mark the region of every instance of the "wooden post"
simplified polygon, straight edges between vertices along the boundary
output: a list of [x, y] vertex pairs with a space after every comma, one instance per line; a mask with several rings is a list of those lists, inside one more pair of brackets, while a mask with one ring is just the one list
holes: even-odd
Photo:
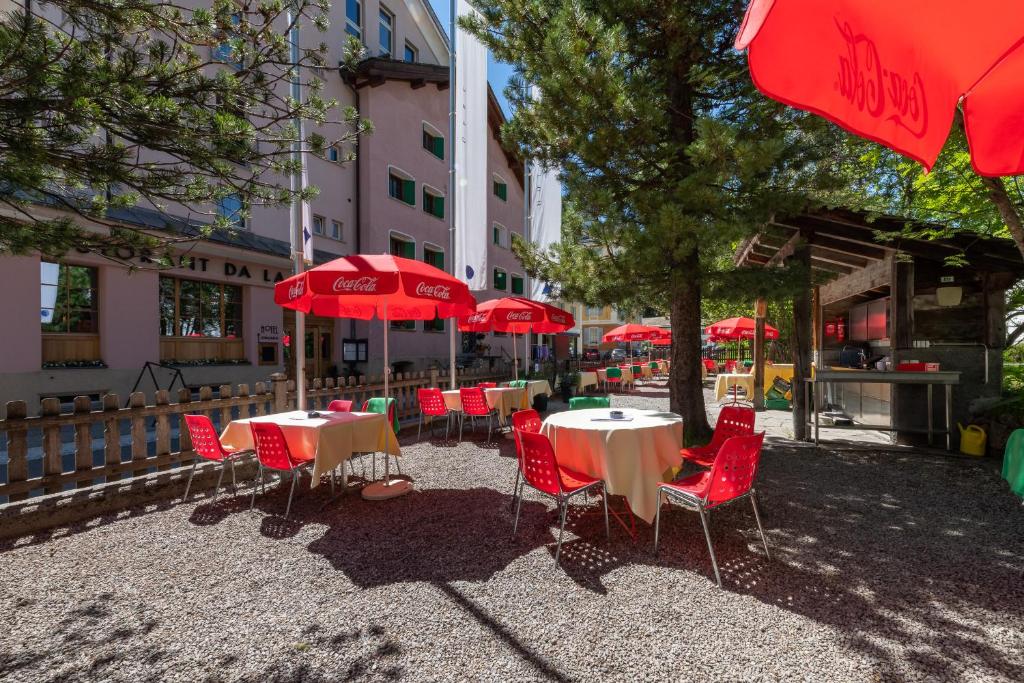
[[[891, 355], [894, 369], [904, 356], [904, 350], [913, 349], [914, 333], [914, 263], [896, 256], [892, 261], [890, 290]], [[890, 423], [895, 427], [903, 424], [901, 413], [902, 403], [913, 388], [895, 384], [891, 386], [890, 405]], [[903, 443], [903, 439], [897, 431], [896, 439]]]
[[104, 427], [104, 446], [105, 456], [104, 461], [107, 466], [121, 464], [120, 425], [117, 415], [120, 404], [118, 394], [105, 394], [102, 398], [102, 408], [106, 415], [103, 419]]
[[[93, 458], [91, 428], [91, 422], [83, 422], [75, 425], [75, 452], [76, 472], [80, 473], [89, 471], [93, 469]], [[73, 402], [73, 412], [77, 415], [88, 415], [91, 411], [91, 399], [87, 396], [76, 396]], [[83, 478], [77, 480], [76, 488], [84, 488], [92, 485], [92, 480]]]
[[753, 342], [753, 364], [754, 383], [752, 400], [754, 409], [758, 411], [764, 411], [764, 395], [765, 391], [764, 382], [765, 352], [765, 322], [767, 303], [764, 298], [758, 298], [755, 303], [755, 334]]
[[[12, 484], [26, 481], [28, 477], [27, 455], [28, 451], [27, 429], [15, 423], [19, 421], [24, 421], [27, 416], [27, 405], [25, 401], [11, 401], [6, 403], [6, 411], [8, 427], [7, 434], [8, 469], [7, 474], [8, 483]], [[23, 492], [9, 495], [10, 502], [27, 498], [27, 492]]]
[[273, 405], [273, 412], [278, 413], [287, 412], [287, 376], [283, 373], [275, 373], [271, 375], [272, 387], [272, 391], [274, 396]]
[[805, 243], [801, 243], [795, 249], [791, 260], [801, 267], [803, 276], [805, 280], [804, 284], [793, 297], [792, 313], [793, 317], [793, 352], [794, 378], [792, 415], [795, 440], [807, 440], [808, 436], [805, 418], [805, 406], [814, 399], [808, 394], [805, 379], [811, 377], [811, 321], [812, 315], [811, 294], [811, 258], [810, 247]]
[[[129, 397], [129, 405], [133, 412], [131, 416], [130, 425], [131, 452], [133, 465], [145, 466], [145, 462], [148, 456], [148, 450], [147, 437], [144, 420], [137, 412], [145, 407], [145, 395], [141, 392], [133, 392]], [[142, 473], [142, 469], [133, 469], [132, 474], [136, 476]]]
[[[155, 395], [154, 405], [162, 409], [155, 417], [155, 455], [158, 459], [169, 454], [171, 450], [170, 419], [167, 409], [170, 401], [169, 392], [166, 390], [158, 390]], [[171, 469], [170, 463], [158, 467], [158, 471], [165, 471]]]
[[438, 371], [436, 367], [431, 367], [429, 377], [429, 387], [438, 387], [439, 377]]
[[[184, 417], [185, 413], [190, 412], [187, 408], [178, 413], [179, 441], [179, 451], [182, 453], [192, 453], [191, 437]], [[182, 387], [178, 393], [178, 401], [179, 405], [187, 406], [191, 401], [191, 391], [187, 388]], [[193, 459], [194, 454], [187, 459]]]
[[[59, 477], [62, 473], [61, 440], [60, 425], [53, 425], [43, 428], [44, 469], [43, 474], [44, 482], [53, 477]], [[58, 398], [44, 398], [41, 403], [41, 416], [46, 417], [57, 417], [60, 413], [60, 403]], [[57, 483], [46, 483], [45, 488], [45, 493], [55, 493], [61, 491], [61, 485]]]

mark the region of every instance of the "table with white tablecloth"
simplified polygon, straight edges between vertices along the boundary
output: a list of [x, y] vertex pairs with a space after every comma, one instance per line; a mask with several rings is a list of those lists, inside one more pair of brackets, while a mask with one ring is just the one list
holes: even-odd
[[[521, 409], [526, 390], [520, 388], [499, 387], [484, 389], [485, 398], [489, 407], [497, 411], [499, 424], [503, 426], [507, 424], [508, 418], [514, 410]], [[446, 406], [450, 411], [462, 412], [461, 392], [457, 389], [442, 392]]]
[[611, 420], [609, 409], [588, 409], [556, 413], [545, 419], [541, 431], [552, 441], [559, 465], [605, 480], [610, 494], [625, 496], [634, 514], [649, 523], [653, 521], [658, 505], [657, 485], [671, 479], [682, 465], [681, 449], [683, 436], [683, 419], [674, 413], [622, 408], [626, 420]]
[[397, 436], [388, 430], [384, 414], [374, 413], [338, 412], [321, 412], [320, 417], [310, 418], [305, 411], [292, 411], [283, 413], [234, 420], [227, 425], [221, 436], [222, 443], [236, 450], [246, 450], [254, 447], [250, 422], [264, 422], [277, 424], [281, 429], [290, 451], [298, 458], [314, 458], [312, 488], [319, 485], [321, 475], [330, 472], [357, 453], [385, 452], [397, 456], [401, 455]]
[[552, 391], [548, 380], [531, 380], [526, 383], [524, 396], [519, 407], [525, 409], [532, 407], [535, 396], [542, 395], [550, 397], [553, 392]]
[[599, 386], [599, 379], [597, 371], [581, 371], [579, 374], [579, 378], [577, 384], [577, 390], [581, 392], [585, 391], [589, 387], [593, 386], [595, 387]]
[[743, 389], [748, 401], [753, 397], [754, 377], [752, 374], [729, 373], [727, 374], [723, 373], [716, 376], [715, 391], [716, 400], [721, 400], [728, 395], [732, 387], [737, 387]]
[[[633, 383], [634, 379], [632, 371], [630, 368], [620, 368], [622, 372], [622, 383]], [[607, 378], [607, 368], [601, 368], [596, 371], [598, 378], [602, 385], [604, 384]]]

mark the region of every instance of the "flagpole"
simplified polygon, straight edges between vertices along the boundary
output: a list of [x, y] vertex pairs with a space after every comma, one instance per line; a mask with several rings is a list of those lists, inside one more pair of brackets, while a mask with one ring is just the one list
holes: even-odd
[[[456, 246], [455, 223], [457, 185], [455, 156], [456, 152], [456, 64], [457, 0], [450, 0], [449, 61], [449, 212], [448, 218], [450, 261], [450, 273], [455, 277], [461, 279], [460, 274], [456, 273]], [[457, 388], [456, 371], [457, 333], [456, 318], [450, 320], [449, 341], [449, 365], [450, 389]]]
[[[301, 274], [305, 268], [301, 194], [304, 189], [301, 170], [302, 160], [303, 124], [301, 116], [297, 111], [294, 121], [296, 129], [296, 137], [292, 144], [291, 154], [296, 166], [290, 178], [290, 187], [292, 198], [290, 210], [290, 232], [294, 274]], [[306, 409], [305, 372], [305, 313], [296, 309], [294, 337], [292, 345], [296, 366], [295, 378], [296, 396], [296, 408], [301, 411]], [[294, 6], [289, 4], [288, 18], [291, 28], [289, 33], [291, 70], [291, 95], [297, 108], [301, 103], [301, 83], [299, 71], [299, 15]]]
[[[531, 244], [530, 221], [533, 200], [531, 187], [532, 185], [529, 158], [524, 160], [524, 180], [523, 233], [527, 244]], [[524, 367], [528, 378], [530, 359], [530, 348], [532, 331], [525, 334], [524, 351]], [[524, 274], [524, 290], [527, 294], [527, 298], [533, 299], [532, 285], [529, 275]], [[524, 99], [530, 96], [529, 87], [524, 80]]]

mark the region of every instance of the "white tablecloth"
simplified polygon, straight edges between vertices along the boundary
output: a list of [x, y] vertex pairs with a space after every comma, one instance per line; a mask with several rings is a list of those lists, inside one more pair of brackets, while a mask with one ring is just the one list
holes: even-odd
[[584, 371], [579, 373], [579, 378], [577, 386], [578, 390], [582, 392], [588, 387], [593, 386], [598, 386], [599, 381], [597, 372], [591, 371]]
[[753, 395], [754, 379], [753, 375], [747, 374], [732, 373], [730, 374], [720, 374], [716, 376], [715, 390], [716, 400], [722, 400], [729, 392], [731, 387], [736, 386], [745, 390], [747, 399], [750, 400]]
[[669, 480], [681, 465], [682, 459], [679, 452], [682, 446], [683, 426], [681, 417], [673, 413], [632, 409], [623, 409], [625, 416], [634, 418], [629, 421], [594, 420], [609, 417], [609, 409], [586, 409], [553, 414], [544, 421], [542, 431], [552, 442], [560, 465], [606, 480], [609, 493], [626, 497], [634, 514], [651, 524], [657, 510], [658, 498], [656, 490], [658, 483]]
[[321, 411], [322, 418], [308, 418], [305, 411], [292, 411], [284, 413], [235, 420], [229, 423], [221, 435], [221, 442], [238, 450], [253, 449], [253, 438], [249, 423], [254, 422], [270, 422], [280, 426], [290, 450], [294, 456], [304, 458], [314, 457], [312, 488], [319, 485], [321, 475], [332, 470], [356, 453], [387, 452], [396, 456], [401, 454], [397, 436], [387, 428], [384, 415], [376, 413], [332, 412]]
[[[504, 426], [513, 411], [521, 408], [525, 390], [519, 388], [500, 387], [484, 389], [485, 397], [489, 407], [497, 411], [499, 424]], [[459, 390], [442, 391], [446, 407], [451, 411], [462, 412], [462, 405]]]

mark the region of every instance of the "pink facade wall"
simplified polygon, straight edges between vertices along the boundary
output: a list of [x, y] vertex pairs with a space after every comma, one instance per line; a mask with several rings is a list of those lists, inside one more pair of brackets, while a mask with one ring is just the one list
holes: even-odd
[[17, 373], [39, 371], [42, 361], [40, 311], [40, 259], [34, 256], [26, 257], [3, 257], [0, 261], [0, 290], [6, 293], [0, 300], [0, 318], [3, 322], [3, 329], [0, 334], [0, 373]]
[[101, 356], [111, 369], [133, 369], [137, 371], [148, 361], [159, 362], [159, 324], [158, 291], [159, 274], [153, 271], [140, 271], [132, 272], [124, 268], [102, 267], [99, 271], [99, 296], [100, 304], [99, 325]]

